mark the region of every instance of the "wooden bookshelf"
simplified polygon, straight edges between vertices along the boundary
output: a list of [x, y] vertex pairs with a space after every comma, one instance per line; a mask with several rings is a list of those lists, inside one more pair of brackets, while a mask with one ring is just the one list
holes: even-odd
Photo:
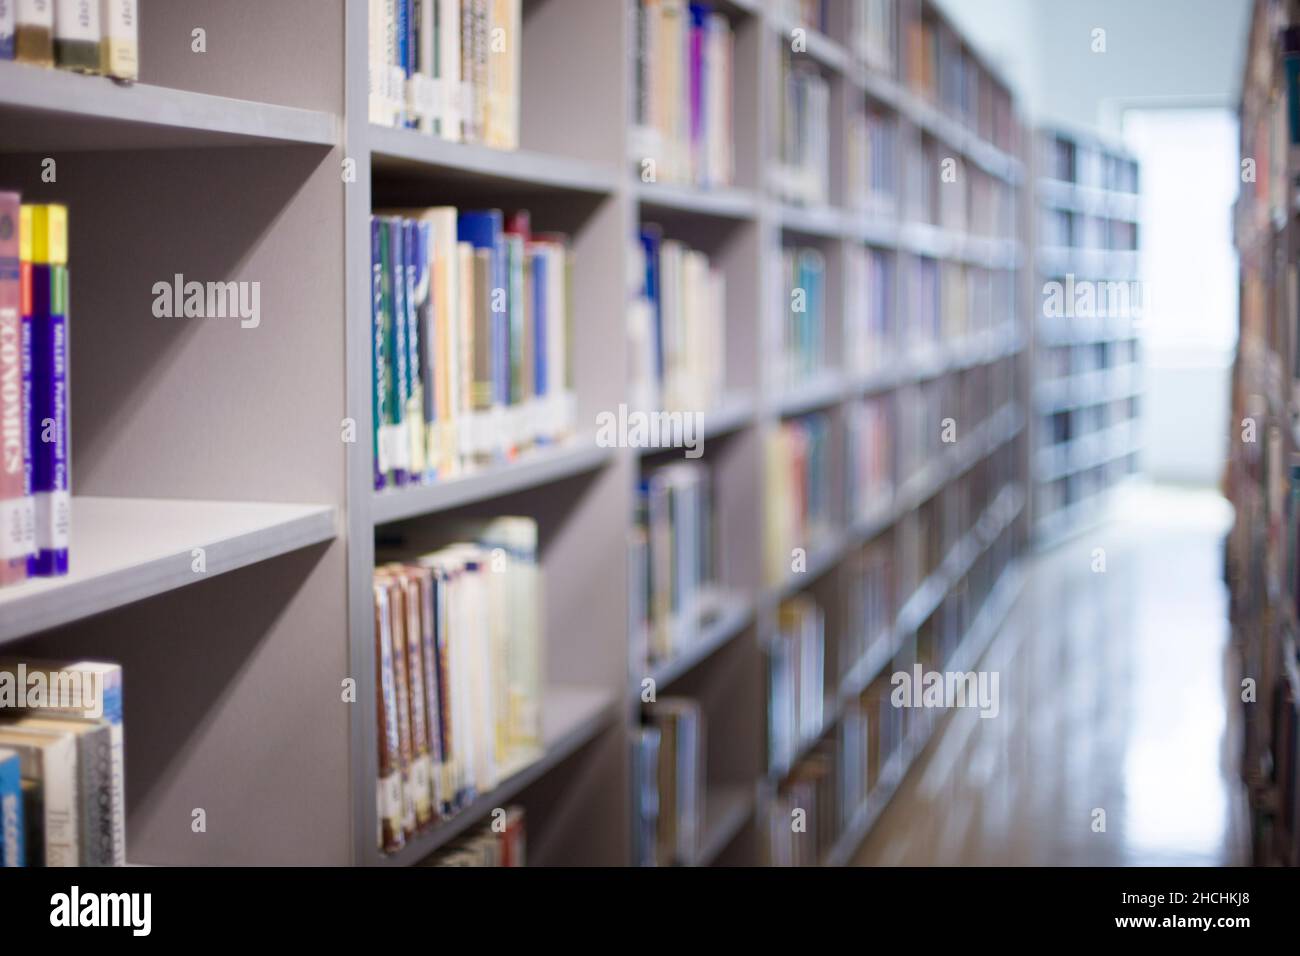
[[[629, 674], [627, 539], [641, 470], [680, 451], [598, 447], [590, 438], [598, 414], [628, 401], [627, 281], [631, 240], [645, 221], [707, 253], [727, 277], [726, 402], [703, 417], [724, 561], [722, 599], [690, 651], [641, 675], [702, 702], [710, 736], [703, 837], [696, 865], [762, 863], [770, 800], [781, 779], [767, 765], [767, 655], [781, 599], [812, 590], [828, 616], [824, 741], [839, 745], [845, 711], [874, 679], [916, 658], [919, 632], [934, 618], [969, 613], [955, 659], [972, 668], [1012, 598], [1027, 534], [1029, 372], [1019, 216], [1025, 165], [1008, 88], [928, 0], [898, 0], [893, 67], [867, 66], [849, 40], [850, 3], [832, 0], [830, 30], [809, 32], [806, 57], [830, 85], [828, 199], [811, 207], [785, 201], [771, 189], [778, 56], [794, 25], [778, 0], [720, 0], [733, 31], [735, 184], [721, 189], [641, 181], [631, 150], [631, 1], [550, 0], [523, 4], [520, 149], [506, 153], [370, 123], [366, 0], [172, 0], [144, 4], [141, 83], [134, 87], [0, 63], [0, 183], [70, 206], [75, 337], [72, 374], [74, 484], [73, 577], [0, 592], [0, 639], [23, 656], [98, 656], [122, 662], [126, 678], [130, 859], [145, 864], [414, 865], [509, 801], [525, 805], [531, 863], [627, 865], [632, 827], [628, 734], [639, 721], [638, 674]], [[575, 255], [574, 369], [578, 439], [436, 484], [375, 492], [372, 459], [369, 218], [374, 208], [420, 203], [531, 209], [537, 228], [568, 233]], [[372, 581], [377, 541], [394, 534], [432, 540], [450, 520], [506, 513], [538, 519], [545, 613], [545, 745], [490, 792], [389, 857], [376, 849], [376, 731]], [[828, 416], [834, 477], [833, 533], [808, 547], [807, 569], [775, 584], [765, 577], [765, 443], [782, 422], [811, 413]], [[847, 413], [853, 403], [880, 397], [897, 414], [930, 387], [945, 389], [942, 412], [958, 418], [958, 438], [905, 471], [894, 461], [893, 493], [850, 511], [846, 473]], [[819, 378], [788, 389], [764, 379], [783, 243], [815, 246], [827, 259], [828, 366]], [[847, 655], [848, 559], [864, 546], [919, 539], [920, 512], [963, 516], [920, 581], [901, 583], [885, 639], [859, 660]], [[176, 272], [261, 283], [268, 313], [257, 330], [153, 319], [144, 290]], [[925, 259], [1004, 290], [924, 350], [909, 349], [912, 275]], [[893, 212], [866, 213], [848, 197], [845, 132], [853, 113], [870, 104], [897, 126]], [[883, 254], [895, 291], [888, 317], [892, 348], [869, 370], [850, 367], [843, 348], [846, 325], [862, 318], [845, 263], [858, 248]], [[919, 156], [956, 159], [1006, 213], [973, 223], [971, 190], [955, 223], [910, 209], [908, 170]], [[920, 91], [909, 68], [907, 32], [920, 17], [934, 24], [989, 101], [970, 114], [941, 90]], [[821, 858], [849, 862], [927, 738], [928, 721], [887, 761], [888, 771]], [[219, 42], [201, 59], [167, 39], [199, 19]], [[207, 548], [208, 576], [190, 587], [192, 548]], [[209, 811], [207, 839], [189, 835], [192, 807]], [[40, 158], [58, 158], [59, 184], [42, 184]], [[339, 696], [355, 680], [355, 703]]]
[[1094, 525], [1104, 517], [1111, 489], [1137, 471], [1140, 453], [1141, 363], [1137, 320], [1140, 298], [1121, 314], [1110, 315], [1109, 302], [1078, 316], [1071, 305], [1064, 316], [1048, 308], [1048, 283], [1060, 283], [1063, 290], [1093, 286], [1101, 297], [1111, 287], [1130, 290], [1139, 278], [1139, 170], [1135, 159], [1122, 148], [1091, 133], [1056, 128], [1037, 130], [1034, 138], [1035, 214], [1035, 332], [1034, 515], [1036, 540], [1047, 546]]

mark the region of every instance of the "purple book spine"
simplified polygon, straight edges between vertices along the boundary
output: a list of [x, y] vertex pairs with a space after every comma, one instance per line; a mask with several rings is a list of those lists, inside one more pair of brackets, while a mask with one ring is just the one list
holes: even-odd
[[67, 383], [67, 325], [68, 269], [61, 265], [33, 264], [32, 364], [33, 398], [32, 404], [33, 433], [33, 488], [36, 512], [36, 552], [29, 560], [29, 574], [35, 576], [60, 576], [68, 572], [68, 543], [70, 523], [70, 498], [68, 488]]
[[705, 28], [698, 9], [693, 7], [690, 34], [690, 101], [692, 178], [698, 180], [704, 165], [704, 108], [705, 104], [703, 66], [703, 51], [705, 40]]

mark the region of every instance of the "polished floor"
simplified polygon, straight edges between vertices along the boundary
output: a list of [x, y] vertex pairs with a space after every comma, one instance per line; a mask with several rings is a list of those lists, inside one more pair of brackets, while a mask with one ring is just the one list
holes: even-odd
[[1031, 561], [1023, 592], [980, 667], [999, 672], [1000, 714], [982, 719], [975, 710], [955, 710], [908, 775], [863, 844], [856, 861], [859, 865], [1235, 865], [1248, 863], [1249, 845], [1243, 793], [1236, 774], [1236, 663], [1229, 646], [1221, 542], [1232, 516], [1228, 506], [1215, 492], [1135, 486], [1128, 488], [1112, 508], [1112, 520]]

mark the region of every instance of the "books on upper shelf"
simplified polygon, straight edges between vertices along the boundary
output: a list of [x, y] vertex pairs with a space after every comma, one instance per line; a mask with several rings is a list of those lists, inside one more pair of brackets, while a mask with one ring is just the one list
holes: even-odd
[[831, 508], [830, 419], [824, 412], [780, 422], [769, 434], [766, 441], [765, 468], [767, 579], [771, 584], [780, 584], [788, 579], [802, 558], [803, 567], [833, 529]]
[[811, 595], [802, 593], [780, 603], [777, 613], [777, 630], [768, 651], [768, 766], [783, 774], [791, 767], [802, 748], [822, 734], [825, 716], [825, 618], [823, 610]]
[[643, 706], [643, 723], [634, 733], [633, 752], [634, 833], [634, 861], [637, 866], [689, 865], [697, 861], [704, 833], [705, 752], [705, 717], [698, 702], [684, 697], [665, 697]]
[[781, 277], [783, 284], [782, 307], [768, 312], [780, 324], [771, 332], [768, 381], [776, 391], [789, 390], [815, 379], [830, 367], [827, 340], [827, 291], [826, 258], [816, 247], [785, 247], [782, 251]]
[[490, 821], [474, 828], [465, 835], [421, 861], [419, 865], [427, 867], [522, 867], [526, 865], [526, 820], [524, 808], [516, 804], [494, 810]]
[[734, 175], [733, 86], [733, 40], [730, 22], [710, 4], [681, 0], [635, 0], [634, 94], [631, 148], [636, 175], [644, 182], [675, 182], [710, 187], [731, 185]]
[[897, 217], [898, 175], [898, 122], [883, 110], [866, 108], [852, 112], [846, 130], [847, 159], [845, 172], [847, 202], [851, 210], [893, 219]]
[[629, 307], [630, 407], [646, 411], [710, 412], [722, 405], [725, 389], [726, 281], [721, 270], [711, 265], [707, 255], [678, 241], [664, 238], [661, 227], [646, 223], [632, 249], [629, 280], [633, 290]]
[[896, 0], [854, 0], [851, 6], [853, 51], [870, 69], [886, 74], [893, 74], [896, 57], [897, 29], [896, 25], [897, 11]]
[[924, 355], [938, 349], [941, 343], [942, 319], [939, 260], [928, 257], [913, 256], [904, 258], [907, 314], [908, 318], [903, 327], [906, 340], [901, 343], [902, 350], [913, 355]]
[[492, 790], [506, 774], [537, 753], [541, 740], [542, 613], [535, 522], [528, 518], [505, 517], [458, 527], [464, 539], [411, 561], [386, 563], [375, 569], [374, 594], [379, 761], [378, 800], [379, 847], [389, 853], [400, 849], [411, 836], [462, 810], [478, 795]]
[[890, 641], [895, 612], [895, 586], [892, 542], [886, 539], [875, 541], [854, 551], [849, 557], [847, 576], [847, 624], [842, 652], [846, 663], [844, 669], [846, 673], [883, 643]]
[[844, 317], [844, 354], [846, 366], [853, 373], [864, 374], [880, 370], [888, 366], [895, 356], [895, 257], [885, 250], [853, 244], [847, 247], [845, 259], [848, 276], [848, 299], [850, 306]]
[[940, 42], [938, 24], [932, 19], [923, 15], [916, 15], [907, 23], [906, 34], [905, 79], [908, 86], [915, 92], [929, 99], [935, 99], [938, 91], [939, 46]]
[[892, 423], [890, 410], [891, 396], [876, 396], [861, 399], [849, 405], [846, 410], [847, 462], [847, 483], [850, 513], [857, 518], [871, 515], [891, 501], [894, 487], [893, 469], [894, 465]]
[[480, 144], [506, 150], [518, 148], [521, 78], [522, 0], [369, 0], [369, 121], [382, 126], [411, 128], [450, 141]]
[[777, 12], [786, 20], [798, 26], [815, 30], [821, 33], [829, 33], [830, 0], [778, 0], [779, 4]]
[[813, 63], [793, 54], [787, 43], [782, 45], [778, 86], [776, 130], [776, 161], [771, 172], [773, 190], [783, 200], [808, 205], [824, 204], [829, 200], [830, 130], [829, 123], [830, 95], [828, 82]]
[[836, 773], [834, 749], [830, 741], [820, 744], [791, 770], [769, 804], [766, 831], [766, 863], [771, 866], [819, 866], [835, 840], [837, 823], [835, 783]]
[[695, 462], [677, 462], [648, 471], [639, 483], [631, 555], [631, 676], [638, 681], [644, 678], [648, 667], [677, 657], [698, 641], [702, 616], [709, 607], [712, 590], [717, 582], [717, 559], [710, 476], [707, 467]]
[[0, 191], [0, 586], [17, 583], [30, 577], [67, 575], [71, 512], [68, 371], [69, 264], [67, 207], [56, 204], [22, 204], [18, 193]]
[[85, 661], [69, 663], [0, 659], [0, 810], [4, 823], [2, 863], [6, 866], [122, 866], [126, 863], [124, 746], [121, 666], [114, 664]]
[[490, 462], [509, 460], [532, 446], [560, 441], [571, 434], [574, 416], [571, 350], [572, 332], [572, 256], [562, 235], [533, 232], [526, 211], [505, 218], [499, 210], [460, 211], [450, 206], [371, 216], [375, 489], [434, 482]]
[[35, 66], [60, 69], [87, 74], [107, 76], [122, 82], [133, 82], [139, 77], [139, 0], [5, 0], [0, 5], [0, 60], [13, 60]]

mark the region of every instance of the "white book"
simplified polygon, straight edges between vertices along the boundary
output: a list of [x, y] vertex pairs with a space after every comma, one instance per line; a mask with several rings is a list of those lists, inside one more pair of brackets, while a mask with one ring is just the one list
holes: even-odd
[[387, 12], [390, 0], [368, 0], [368, 45], [369, 119], [372, 124], [387, 125], [387, 71], [388, 63], [386, 58], [387, 26]]
[[55, 735], [72, 734], [77, 746], [79, 807], [80, 811], [78, 823], [80, 861], [83, 866], [114, 866], [113, 773], [113, 752], [110, 723], [102, 720], [58, 719], [26, 716], [18, 725], [21, 729], [43, 732]]
[[55, 42], [74, 41], [87, 42], [98, 46], [101, 38], [100, 25], [100, 10], [98, 0], [56, 0], [54, 23], [55, 35]]
[[101, 44], [101, 60], [106, 75], [122, 81], [136, 81], [139, 77], [139, 17], [138, 0], [101, 0], [100, 12]]
[[78, 773], [76, 740], [73, 734], [52, 734], [35, 730], [24, 730], [17, 723], [0, 726], [0, 744], [16, 751], [20, 754], [22, 776], [41, 781], [44, 818], [44, 860], [47, 867], [80, 865], [79, 808], [77, 778]]
[[462, 138], [461, 126], [464, 100], [466, 95], [463, 84], [461, 59], [462, 53], [461, 0], [436, 0], [438, 21], [437, 41], [438, 47], [439, 113], [438, 133], [444, 139], [459, 142]]

